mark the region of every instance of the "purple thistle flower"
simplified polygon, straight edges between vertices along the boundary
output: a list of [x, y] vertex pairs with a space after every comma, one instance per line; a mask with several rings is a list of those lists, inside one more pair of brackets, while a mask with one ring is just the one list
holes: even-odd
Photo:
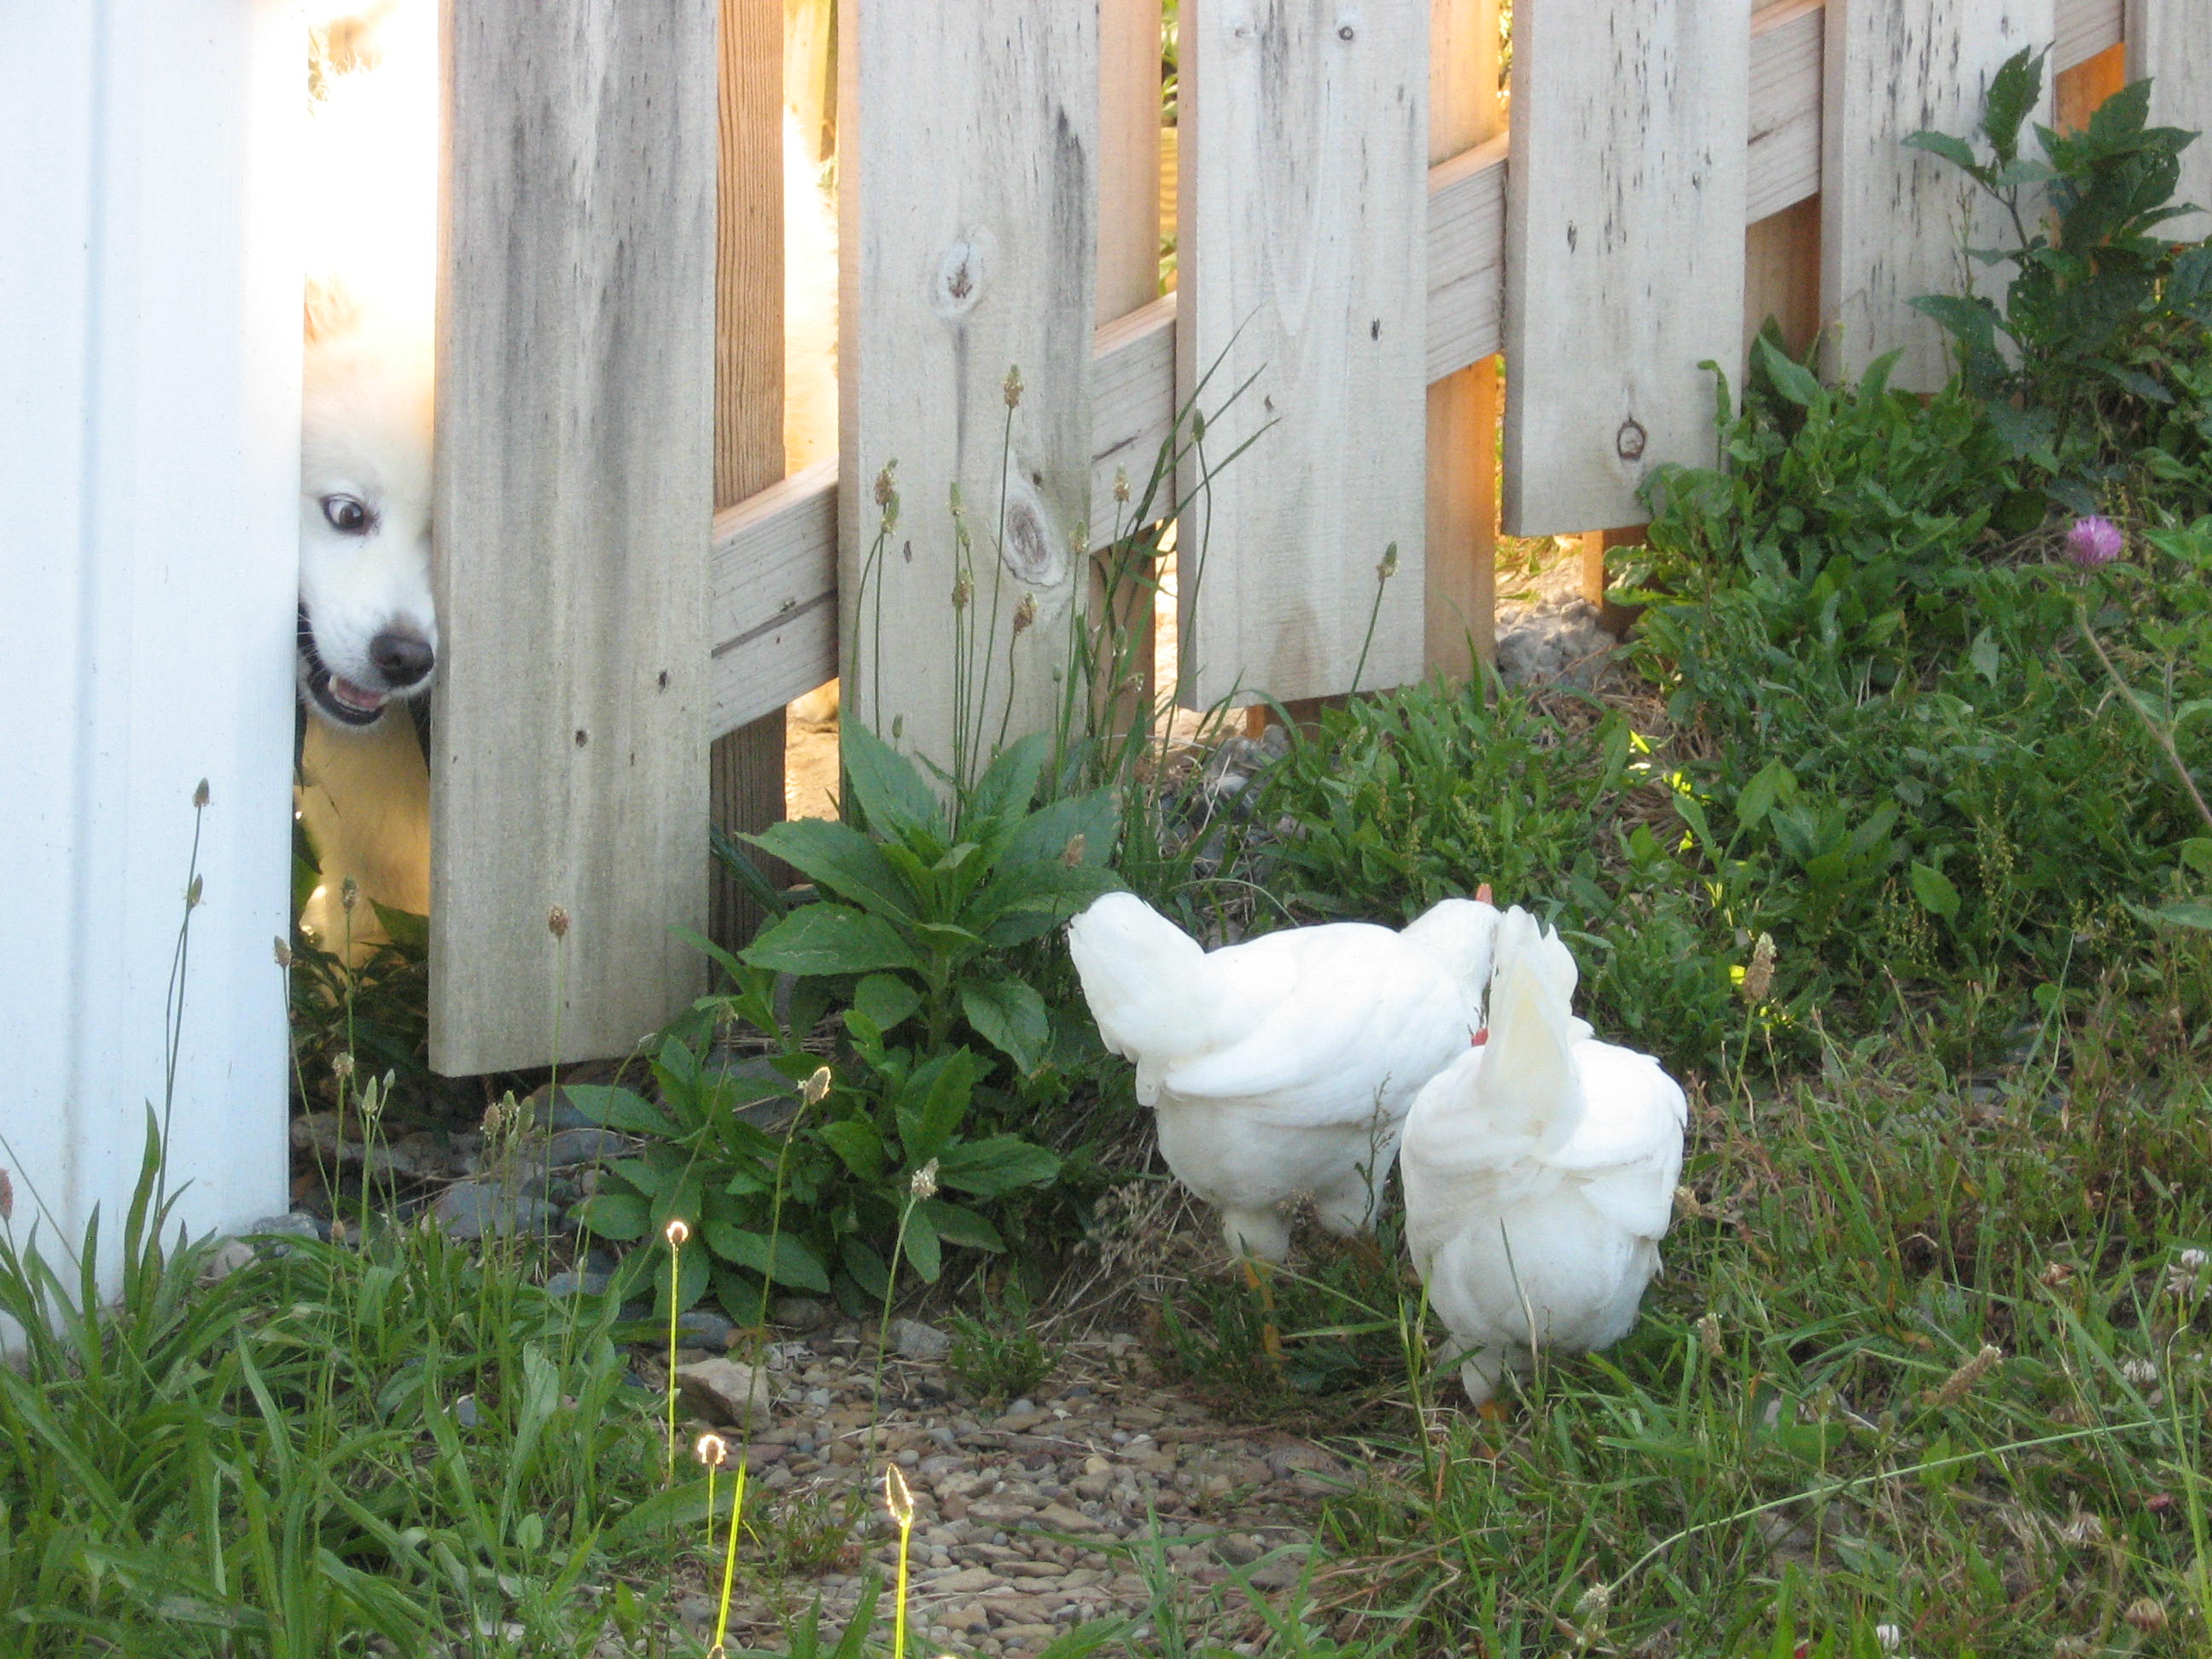
[[2093, 568], [2109, 564], [2120, 557], [2125, 541], [2120, 528], [2106, 517], [2093, 515], [2075, 519], [2066, 539], [2067, 556], [2078, 568]]

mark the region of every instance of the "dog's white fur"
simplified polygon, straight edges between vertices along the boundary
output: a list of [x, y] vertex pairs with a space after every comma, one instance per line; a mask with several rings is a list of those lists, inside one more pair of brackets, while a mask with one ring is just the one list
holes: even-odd
[[[395, 688], [379, 667], [371, 647], [393, 629], [438, 646], [431, 578], [431, 497], [437, 135], [436, 6], [422, 0], [335, 0], [310, 21], [339, 54], [312, 121], [309, 283], [302, 422], [301, 594], [311, 647], [300, 659], [306, 718], [297, 803], [322, 872], [301, 921], [328, 946], [349, 938], [360, 947], [383, 936], [368, 902], [345, 917], [338, 898], [349, 876], [363, 900], [422, 915], [428, 909], [428, 774], [411, 718], [389, 703], [373, 724], [343, 725], [313, 693], [316, 663], [353, 690], [413, 696], [430, 684]], [[834, 453], [836, 439], [836, 240], [828, 199], [787, 117], [785, 135], [786, 460], [794, 471]], [[342, 529], [352, 515], [332, 501], [359, 502], [367, 525]], [[813, 699], [835, 709], [835, 682]]]

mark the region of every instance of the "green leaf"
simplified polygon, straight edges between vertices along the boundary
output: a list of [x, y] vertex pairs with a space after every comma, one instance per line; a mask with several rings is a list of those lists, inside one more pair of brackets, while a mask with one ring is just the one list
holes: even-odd
[[1955, 919], [1960, 905], [1960, 895], [1953, 883], [1939, 869], [1917, 860], [1910, 866], [1909, 879], [1915, 894], [1927, 910], [1948, 921]]
[[921, 1201], [916, 1207], [917, 1214], [927, 1213], [938, 1236], [945, 1243], [997, 1253], [1006, 1249], [1004, 1239], [994, 1224], [981, 1214], [940, 1198]]
[[2185, 840], [2179, 844], [2179, 854], [2182, 863], [2200, 874], [2212, 875], [2212, 836], [2198, 836]]
[[1754, 828], [1778, 799], [1785, 804], [1796, 795], [1796, 777], [1786, 763], [1778, 758], [1770, 761], [1745, 787], [1737, 801], [1735, 814], [1739, 823], [1747, 829]]
[[820, 1139], [835, 1152], [848, 1170], [864, 1185], [874, 1186], [884, 1179], [889, 1159], [882, 1136], [872, 1123], [863, 1118], [848, 1118], [825, 1124], [817, 1131]]
[[980, 839], [1001, 821], [1011, 821], [1024, 814], [1033, 799], [1048, 756], [1048, 736], [1039, 732], [1018, 739], [995, 757], [962, 805], [960, 832], [964, 838]]
[[1991, 629], [1984, 629], [1978, 633], [1970, 648], [1968, 655], [1971, 666], [1986, 682], [1993, 685], [1996, 683], [2001, 664], [2001, 650]]
[[921, 992], [907, 981], [885, 973], [872, 973], [861, 979], [854, 990], [854, 1008], [872, 1023], [878, 1034], [890, 1030], [912, 1015], [921, 1003]]
[[1774, 346], [1772, 343], [1762, 336], [1757, 343], [1763, 370], [1778, 394], [1800, 408], [1808, 408], [1819, 402], [1823, 393], [1816, 378], [1806, 368]]
[[840, 727], [840, 762], [846, 779], [850, 805], [859, 812], [863, 826], [886, 837], [914, 829], [943, 839], [947, 830], [937, 795], [911, 762], [885, 744], [859, 720], [846, 720]]
[[601, 1125], [626, 1133], [672, 1139], [678, 1135], [678, 1129], [658, 1108], [629, 1088], [608, 1085], [563, 1084], [561, 1088], [562, 1097], [584, 1115]]
[[884, 969], [904, 969], [919, 972], [922, 962], [913, 946], [884, 920], [844, 905], [818, 902], [802, 906], [761, 934], [743, 953], [749, 964], [805, 975], [857, 974]]
[[942, 1264], [941, 1248], [933, 1220], [918, 1202], [911, 1206], [905, 1219], [903, 1236], [904, 1255], [925, 1283], [934, 1283], [940, 1275]]
[[1985, 100], [1982, 129], [1990, 139], [2000, 164], [2011, 161], [2017, 154], [2020, 129], [2041, 100], [2045, 52], [2025, 47], [2004, 63], [1992, 78]]
[[1013, 869], [1027, 864], [1060, 860], [1081, 836], [1080, 863], [1102, 866], [1109, 860], [1120, 819], [1120, 803], [1110, 787], [1085, 796], [1071, 797], [1051, 802], [1030, 817], [1011, 837], [1000, 861], [1001, 869]]
[[901, 1094], [896, 1110], [902, 1152], [908, 1164], [918, 1165], [935, 1156], [957, 1131], [969, 1108], [974, 1087], [983, 1068], [973, 1053], [963, 1047], [932, 1058], [917, 1066]]
[[428, 920], [426, 916], [372, 901], [372, 908], [393, 945], [410, 952], [419, 953], [428, 950]]
[[1015, 1136], [1001, 1134], [951, 1146], [940, 1154], [939, 1180], [945, 1185], [984, 1199], [995, 1198], [1018, 1188], [1047, 1185], [1058, 1177], [1062, 1161], [1050, 1152]]
[[1952, 135], [1931, 131], [1919, 131], [1906, 136], [1900, 142], [1904, 146], [1920, 149], [1949, 161], [1962, 169], [1973, 173], [1978, 164], [1972, 150], [1964, 141]]
[[586, 1200], [577, 1212], [583, 1225], [598, 1237], [613, 1242], [631, 1242], [645, 1237], [648, 1224], [648, 1214], [645, 1200], [633, 1194], [618, 1193], [599, 1193]]
[[709, 1248], [720, 1258], [781, 1284], [824, 1295], [831, 1290], [829, 1274], [817, 1256], [799, 1240], [785, 1232], [778, 1234], [771, 1273], [769, 1239], [765, 1235], [710, 1218], [702, 1229]]
[[787, 819], [745, 838], [840, 897], [883, 916], [904, 919], [914, 914], [914, 896], [874, 842], [852, 827], [831, 819]]
[[1026, 982], [1010, 975], [988, 980], [964, 981], [959, 989], [963, 1012], [975, 1030], [1011, 1058], [1024, 1075], [1036, 1072], [1050, 1034], [1050, 1020], [1040, 994]]

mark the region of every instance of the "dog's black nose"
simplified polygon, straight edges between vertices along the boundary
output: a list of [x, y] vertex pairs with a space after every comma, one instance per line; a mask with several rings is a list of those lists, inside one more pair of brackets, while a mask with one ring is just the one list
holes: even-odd
[[435, 652], [427, 641], [412, 634], [389, 629], [374, 636], [370, 643], [369, 658], [391, 689], [400, 690], [416, 684], [429, 676], [435, 665]]

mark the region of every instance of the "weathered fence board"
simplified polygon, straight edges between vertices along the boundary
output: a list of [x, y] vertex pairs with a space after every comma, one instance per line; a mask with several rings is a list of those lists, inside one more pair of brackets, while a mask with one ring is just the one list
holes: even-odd
[[[2212, 129], [2212, 19], [2203, 0], [2126, 0], [2127, 76], [2152, 79], [2151, 116], [2155, 122], [2205, 131]], [[2205, 136], [2184, 152], [2177, 199], [2206, 210], [2163, 226], [2157, 234], [2177, 240], [2200, 240], [2212, 234], [2212, 136]]]
[[[1425, 665], [1428, 672], [1464, 677], [1494, 653], [1493, 559], [1496, 519], [1496, 444], [1499, 376], [1494, 355], [1428, 385], [1426, 415], [1427, 463], [1424, 611]], [[1497, 0], [1431, 0], [1431, 18], [1429, 161], [1432, 168], [1500, 136], [1504, 115], [1498, 84], [1500, 46]]]
[[[1097, 37], [1096, 9], [984, 0], [951, 9], [917, 0], [840, 8], [842, 465], [839, 500], [842, 710], [942, 765], [952, 765], [962, 720], [971, 744], [1050, 724], [1069, 620], [1087, 590], [1083, 548], [1070, 545], [1091, 513], [1091, 380], [1097, 179]], [[955, 649], [956, 538], [945, 503], [948, 483], [960, 487], [973, 550], [965, 664]], [[893, 460], [903, 501], [896, 542], [862, 586], [863, 568], [879, 521], [872, 481]], [[1011, 420], [1011, 459], [1001, 465], [1010, 414], [1001, 386], [1018, 367], [1026, 390]], [[967, 708], [955, 715], [956, 666], [965, 672]], [[1025, 599], [1035, 618], [1018, 636], [1015, 622]], [[866, 678], [881, 654], [883, 684]]]
[[1635, 523], [1644, 516], [1636, 489], [1656, 464], [1707, 460], [1713, 447], [1710, 384], [1697, 366], [1708, 358], [1732, 367], [1741, 350], [1750, 45], [1749, 0], [1678, 7], [1646, 0], [1548, 0], [1516, 18], [1513, 147], [1508, 181], [1507, 354], [1510, 365], [1504, 426], [1504, 523], [1509, 532], [1530, 536]]
[[[717, 191], [714, 501], [717, 509], [732, 506], [781, 478], [784, 468], [785, 344], [783, 48], [784, 9], [781, 0], [720, 0], [718, 183]], [[715, 736], [710, 750], [710, 811], [713, 823], [733, 832], [757, 831], [785, 816], [786, 719], [781, 704], [736, 730]], [[709, 862], [709, 934], [726, 947], [744, 943], [761, 920], [759, 907], [734, 876]]]
[[[1951, 371], [1945, 336], [1935, 322], [1911, 307], [1915, 296], [1960, 292], [1968, 282], [2002, 288], [2005, 272], [1966, 260], [1965, 247], [1993, 246], [2000, 236], [2003, 211], [1948, 162], [1899, 143], [1911, 132], [1929, 128], [1962, 135], [1976, 129], [1988, 81], [2005, 58], [2022, 48], [2050, 46], [2057, 24], [2053, 0], [1936, 0], [1907, 7], [1881, 0], [1829, 0], [1824, 50], [1822, 302], [1829, 372], [1856, 376], [1876, 355], [1902, 349], [1890, 382], [1901, 389], [1930, 391], [1943, 384]], [[2046, 76], [2045, 106], [2036, 119], [2050, 119], [2050, 86]]]
[[1265, 6], [1232, 0], [1183, 15], [1181, 33], [1178, 385], [1184, 399], [1212, 372], [1201, 409], [1253, 376], [1250, 390], [1207, 428], [1207, 454], [1220, 459], [1265, 425], [1267, 435], [1214, 477], [1201, 501], [1195, 462], [1182, 477], [1182, 622], [1197, 668], [1179, 695], [1200, 707], [1229, 694], [1294, 698], [1342, 691], [1352, 683], [1377, 593], [1376, 568], [1389, 544], [1397, 544], [1400, 575], [1383, 586], [1363, 683], [1395, 684], [1420, 673], [1424, 467], [1420, 445], [1426, 378], [1425, 178], [1428, 33], [1426, 9], [1401, 5], [1359, 9], [1309, 0]]
[[[714, 0], [637, 7], [607, 0], [459, 0], [447, 28], [448, 189], [437, 430], [438, 600], [445, 647], [434, 750], [433, 1063], [447, 1073], [483, 1072], [564, 1058], [624, 1053], [704, 984], [700, 955], [670, 931], [705, 923], [707, 885], [700, 839], [708, 809], [704, 602], [713, 461], [716, 13]], [[572, 919], [560, 945], [546, 931], [556, 905]]]
[[1778, 0], [1756, 8], [1753, 17], [1747, 162], [1747, 218], [1754, 223], [1816, 192], [1820, 187], [1822, 72], [1823, 0]]

